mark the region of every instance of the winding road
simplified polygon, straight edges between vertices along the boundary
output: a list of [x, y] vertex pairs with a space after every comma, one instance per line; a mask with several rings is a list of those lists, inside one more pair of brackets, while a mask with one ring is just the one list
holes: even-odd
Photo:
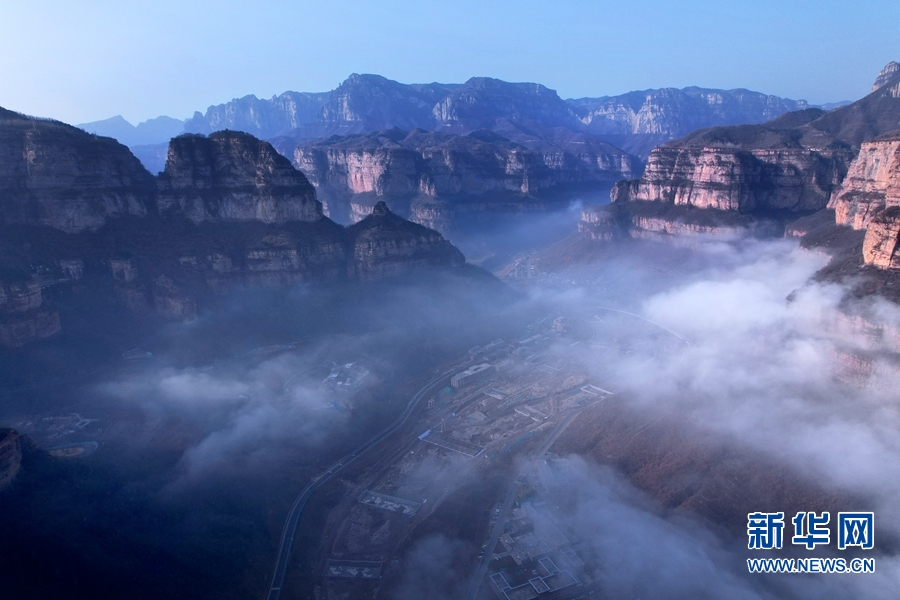
[[279, 546], [271, 584], [267, 596], [267, 600], [279, 600], [289, 562], [294, 538], [299, 521], [306, 504], [319, 488], [347, 466], [402, 427], [415, 409], [422, 397], [439, 383], [462, 369], [472, 361], [465, 361], [442, 373], [430, 381], [415, 394], [396, 421], [365, 444], [333, 464], [330, 468], [304, 488], [294, 501], [285, 521]]

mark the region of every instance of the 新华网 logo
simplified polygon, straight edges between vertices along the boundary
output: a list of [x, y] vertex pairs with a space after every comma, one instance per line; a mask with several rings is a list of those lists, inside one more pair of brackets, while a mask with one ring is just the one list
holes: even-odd
[[[857, 547], [866, 550], [874, 548], [874, 512], [839, 512], [837, 523], [837, 544], [839, 551], [850, 547]], [[756, 512], [748, 514], [747, 532], [748, 536], [748, 549], [755, 550], [781, 549], [783, 545], [784, 516], [784, 512]], [[811, 551], [819, 545], [829, 545], [831, 541], [831, 531], [828, 526], [831, 521], [830, 513], [826, 511], [819, 514], [812, 511], [797, 513], [791, 520], [794, 532], [791, 538], [791, 544], [800, 545]]]

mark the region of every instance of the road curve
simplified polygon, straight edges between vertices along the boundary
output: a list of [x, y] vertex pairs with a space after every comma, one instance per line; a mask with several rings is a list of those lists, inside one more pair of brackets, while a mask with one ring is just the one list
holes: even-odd
[[363, 445], [333, 464], [327, 471], [307, 485], [293, 503], [285, 521], [271, 583], [266, 600], [278, 600], [280, 595], [288, 565], [297, 526], [303, 510], [308, 501], [321, 486], [360, 456], [377, 445], [386, 438], [403, 426], [423, 396], [440, 382], [456, 373], [471, 361], [466, 361], [444, 372], [430, 381], [414, 395], [404, 410], [394, 423]]

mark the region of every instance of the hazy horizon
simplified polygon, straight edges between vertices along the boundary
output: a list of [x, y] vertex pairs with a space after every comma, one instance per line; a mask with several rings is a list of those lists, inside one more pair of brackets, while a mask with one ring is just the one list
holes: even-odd
[[352, 73], [374, 73], [405, 83], [460, 83], [474, 76], [536, 82], [556, 90], [562, 98], [614, 95], [650, 88], [696, 86], [725, 89], [742, 88], [818, 104], [858, 99], [867, 93], [875, 76], [886, 63], [897, 58], [894, 43], [900, 21], [900, 6], [878, 1], [849, 12], [836, 2], [798, 2], [786, 5], [769, 1], [739, 6], [704, 3], [677, 4], [646, 1], [624, 5], [575, 1], [553, 6], [540, 3], [415, 3], [396, 1], [378, 5], [280, 2], [264, 11], [246, 4], [199, 2], [187, 6], [171, 1], [130, 3], [125, 6], [94, 1], [73, 6], [54, 0], [10, 7], [0, 27], [0, 52], [18, 59], [0, 62], [0, 77], [7, 84], [0, 95], [0, 107], [78, 124], [120, 115], [133, 124], [162, 115], [183, 119], [212, 105], [250, 94], [265, 98], [287, 91], [330, 91]]

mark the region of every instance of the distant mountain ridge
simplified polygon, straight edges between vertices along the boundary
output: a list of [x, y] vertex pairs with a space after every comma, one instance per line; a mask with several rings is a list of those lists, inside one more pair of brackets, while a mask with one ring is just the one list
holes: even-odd
[[[537, 123], [546, 127], [564, 127], [597, 136], [633, 154], [645, 157], [653, 145], [677, 138], [697, 128], [728, 124], [760, 123], [788, 112], [809, 107], [805, 100], [792, 100], [742, 89], [725, 90], [691, 87], [680, 90], [672, 88], [638, 91], [616, 96], [564, 100], [555, 91], [537, 83], [512, 83], [486, 77], [475, 77], [462, 84], [402, 84], [377, 75], [354, 74], [330, 93], [308, 95], [308, 102], [321, 102], [318, 112], [307, 112], [308, 122], [300, 123], [289, 108], [282, 108], [285, 94], [266, 101], [251, 96], [208, 108], [205, 115], [198, 113], [186, 123], [185, 130], [205, 133], [220, 127], [244, 130], [263, 138], [287, 135], [299, 140], [369, 132], [397, 127], [404, 130], [419, 128], [450, 133], [465, 133], [479, 129], [496, 129], [498, 122]], [[271, 117], [265, 122], [259, 117], [273, 113], [288, 115], [280, 120]], [[280, 128], [266, 125], [278, 121]]]
[[[462, 84], [403, 84], [378, 75], [353, 73], [333, 91], [314, 93], [288, 91], [264, 100], [251, 95], [208, 107], [205, 113], [197, 112], [184, 122], [164, 116], [133, 126], [120, 117], [80, 125], [87, 131], [116, 138], [130, 147], [165, 143], [179, 133], [208, 133], [225, 129], [243, 131], [265, 140], [284, 135], [303, 140], [400, 128], [406, 131], [418, 129], [462, 134], [481, 129], [494, 129], [506, 123], [533, 124], [551, 128], [562, 127], [598, 137], [643, 159], [655, 145], [684, 135], [695, 129], [718, 125], [759, 123], [790, 111], [808, 107], [804, 100], [792, 100], [742, 89], [728, 90], [698, 88], [643, 90], [615, 96], [563, 100], [554, 90], [537, 83], [512, 83], [488, 77], [474, 77]], [[159, 149], [135, 151], [143, 159], [159, 160]], [[152, 164], [151, 170], [160, 170], [162, 165]]]
[[153, 144], [164, 142], [184, 132], [185, 122], [166, 116], [162, 116], [142, 122], [135, 126], [126, 120], [120, 114], [109, 119], [77, 125], [78, 127], [90, 133], [107, 137], [111, 137], [123, 144], [130, 146]]
[[809, 108], [805, 100], [796, 101], [743, 89], [725, 90], [688, 87], [683, 89], [667, 88], [632, 92], [618, 96], [592, 99], [584, 98], [568, 102], [574, 106], [589, 133], [600, 136], [634, 154], [646, 157], [652, 148], [662, 143], [679, 138], [697, 129], [722, 125], [759, 124], [788, 112]]

